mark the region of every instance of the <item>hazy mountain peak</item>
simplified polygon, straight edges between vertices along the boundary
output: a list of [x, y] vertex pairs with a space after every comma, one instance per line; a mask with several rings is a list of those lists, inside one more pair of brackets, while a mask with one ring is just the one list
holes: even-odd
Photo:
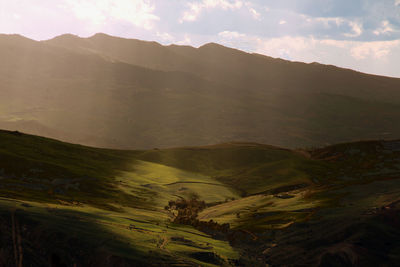
[[60, 35], [48, 40], [43, 41], [47, 43], [60, 44], [66, 44], [70, 45], [75, 43], [79, 43], [83, 41], [85, 39], [77, 35], [71, 34], [67, 33], [69, 34], [66, 34]]
[[207, 43], [199, 47], [199, 48], [210, 47], [224, 47], [224, 46], [215, 42], [211, 42]]
[[19, 34], [0, 34], [0, 40], [3, 41], [12, 41], [31, 42], [31, 43], [35, 42], [37, 42], [33, 40], [23, 36]]
[[229, 49], [229, 48], [220, 44], [213, 42], [209, 42], [211, 43], [207, 43], [199, 47], [199, 49], [221, 49], [221, 48], [225, 49]]
[[123, 39], [127, 39], [125, 38], [110, 35], [103, 33], [99, 33], [101, 32], [97, 33], [87, 38], [88, 39], [121, 39], [119, 40]]
[[72, 34], [68, 33], [66, 34], [60, 35], [53, 38], [54, 39], [83, 39], [77, 35]]
[[97, 33], [96, 33], [92, 36], [90, 37], [107, 37], [114, 38], [118, 38], [120, 37], [113, 36], [105, 33], [99, 32]]
[[141, 40], [133, 38], [127, 38], [109, 35], [104, 33], [97, 33], [92, 36], [87, 38], [88, 40], [99, 41], [113, 41], [118, 42], [116, 41], [124, 42], [128, 42], [137, 44], [141, 44], [145, 45], [146, 44], [150, 44], [158, 46], [162, 46], [162, 45], [155, 41], [149, 41]]
[[246, 56], [251, 56], [252, 55], [244, 51], [238, 49], [227, 47], [223, 45], [217, 43], [211, 42], [199, 47], [199, 51], [204, 52], [213, 58], [217, 57], [221, 58], [228, 57], [241, 56], [239, 57]]

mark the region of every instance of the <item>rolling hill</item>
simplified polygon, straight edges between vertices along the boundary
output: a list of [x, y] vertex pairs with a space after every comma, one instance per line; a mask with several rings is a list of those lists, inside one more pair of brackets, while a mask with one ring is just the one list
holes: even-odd
[[400, 247], [399, 216], [400, 141], [370, 141], [347, 143], [309, 150], [293, 150], [254, 143], [233, 142], [209, 146], [127, 151], [95, 148], [65, 143], [51, 139], [8, 131], [0, 131], [0, 266], [11, 266], [29, 262], [30, 266], [159, 266], [266, 266], [298, 265], [327, 266], [393, 266], [398, 263]]
[[174, 45], [165, 46], [152, 42], [119, 38], [97, 33], [88, 39], [70, 35], [63, 35], [47, 41], [38, 42], [16, 35], [0, 35], [0, 127], [11, 130], [18, 130], [80, 144], [119, 149], [142, 149], [214, 144], [235, 141], [264, 143], [291, 148], [317, 146], [364, 139], [397, 139], [400, 135], [400, 127], [397, 121], [400, 115], [400, 79], [370, 75], [326, 65], [292, 62], [244, 52], [210, 43], [198, 48]]

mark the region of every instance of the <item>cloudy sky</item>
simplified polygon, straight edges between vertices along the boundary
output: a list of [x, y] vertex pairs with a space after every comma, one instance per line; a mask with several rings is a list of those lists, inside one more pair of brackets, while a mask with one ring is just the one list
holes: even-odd
[[365, 72], [400, 77], [400, 0], [185, 0], [0, 0], [0, 33], [16, 33], [38, 40], [48, 39], [64, 33], [70, 33], [85, 37], [101, 32], [117, 36], [157, 41], [163, 44], [183, 44], [197, 47], [208, 42], [215, 42], [250, 52], [254, 52], [295, 61], [326, 63], [358, 70]]

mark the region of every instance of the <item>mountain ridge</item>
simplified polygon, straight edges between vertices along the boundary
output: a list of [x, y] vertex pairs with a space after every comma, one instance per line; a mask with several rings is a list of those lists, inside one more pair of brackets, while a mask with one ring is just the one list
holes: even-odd
[[213, 44], [197, 48], [172, 45], [168, 46], [99, 34], [89, 38], [66, 35], [51, 40], [39, 42], [18, 37], [3, 36], [0, 40], [0, 54], [4, 60], [0, 64], [1, 103], [0, 126], [61, 139], [70, 142], [103, 147], [133, 149], [216, 144], [234, 140], [273, 144], [277, 146], [292, 147], [318, 146], [342, 142], [367, 139], [394, 139], [400, 137], [400, 127], [396, 122], [400, 114], [400, 79], [369, 75], [328, 65], [298, 63], [253, 54]]
[[229, 47], [219, 43], [211, 42], [203, 44], [196, 48], [196, 47], [188, 45], [180, 45], [174, 44], [164, 45], [158, 42], [154, 41], [148, 41], [132, 38], [120, 37], [98, 32], [88, 37], [81, 37], [76, 35], [70, 34], [63, 34], [50, 39], [38, 42], [53, 43], [57, 42], [53, 42], [60, 38], [71, 36], [73, 36], [82, 41], [88, 41], [98, 39], [111, 39], [127, 41], [138, 43], [150, 44], [154, 44], [159, 47], [165, 47], [163, 48], [174, 47], [186, 47], [193, 51], [208, 48], [219, 48], [227, 50], [234, 51], [238, 52], [242, 54], [253, 55], [259, 56], [265, 59], [278, 60], [287, 63], [299, 63], [307, 65], [312, 65], [316, 64], [321, 66], [332, 67], [339, 69], [352, 71], [357, 73], [379, 77], [383, 77], [396, 79], [400, 79], [400, 77], [394, 77], [363, 72], [349, 68], [337, 66], [338, 65], [327, 64], [319, 62], [312, 62], [308, 63], [300, 61], [294, 61], [286, 59], [272, 57], [267, 55], [254, 52], [248, 52], [235, 48]]

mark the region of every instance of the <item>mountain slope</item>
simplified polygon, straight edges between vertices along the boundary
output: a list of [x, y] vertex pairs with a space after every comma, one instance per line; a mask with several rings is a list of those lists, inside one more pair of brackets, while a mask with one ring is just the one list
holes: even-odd
[[393, 139], [400, 136], [400, 125], [396, 123], [400, 113], [400, 80], [363, 74], [326, 65], [297, 63], [246, 53], [214, 44], [209, 44], [198, 48], [175, 46], [162, 46], [155, 43], [111, 37], [102, 33], [89, 38], [81, 38], [68, 35], [43, 42], [37, 42], [18, 36], [0, 35], [0, 54], [4, 60], [0, 64], [0, 126], [12, 130], [19, 130], [61, 139], [70, 142], [112, 148], [128, 148], [133, 149], [213, 144], [235, 140], [265, 143], [287, 147], [302, 147], [365, 139]]
[[189, 72], [210, 80], [222, 82], [230, 86], [236, 86], [251, 91], [270, 89], [276, 88], [282, 90], [296, 90], [305, 93], [325, 93], [336, 94], [370, 100], [376, 100], [399, 103], [397, 99], [392, 99], [393, 94], [400, 95], [397, 87], [400, 83], [400, 79], [365, 74], [332, 66], [315, 63], [309, 64], [287, 61], [257, 54], [252, 54], [213, 43], [206, 44], [198, 48], [174, 45], [162, 47], [159, 43], [114, 37], [104, 34], [97, 34], [88, 38], [81, 38], [69, 35], [63, 35], [44, 42], [76, 51], [89, 51], [104, 55], [111, 59], [131, 64], [160, 70]]
[[1, 246], [0, 265], [14, 266], [14, 244], [21, 247], [17, 252], [17, 259], [23, 259], [23, 263], [30, 266], [58, 265], [97, 266], [221, 266], [305, 265], [324, 266], [338, 262], [342, 265], [366, 266], [384, 264], [392, 266], [398, 263], [399, 256], [400, 176], [400, 141], [375, 141], [343, 144], [307, 151], [298, 151], [251, 143], [229, 143], [211, 146], [139, 151], [127, 151], [100, 149], [70, 144], [17, 132], [0, 131], [0, 242]]

